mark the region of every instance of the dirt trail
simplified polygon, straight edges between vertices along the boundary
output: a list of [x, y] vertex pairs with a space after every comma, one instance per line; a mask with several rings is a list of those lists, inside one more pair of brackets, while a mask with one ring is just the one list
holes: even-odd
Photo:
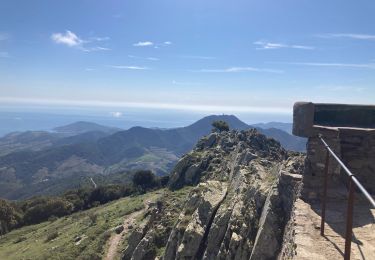
[[137, 218], [143, 214], [148, 208], [148, 202], [147, 204], [145, 200], [144, 204], [144, 208], [140, 210], [134, 212], [126, 216], [124, 221], [122, 225], [123, 225], [124, 228], [122, 232], [118, 234], [116, 233], [113, 234], [108, 241], [108, 248], [106, 256], [102, 259], [108, 260], [112, 260], [115, 259], [118, 254], [118, 247], [123, 236], [131, 230], [133, 229], [128, 227], [134, 227], [136, 223], [136, 218]]

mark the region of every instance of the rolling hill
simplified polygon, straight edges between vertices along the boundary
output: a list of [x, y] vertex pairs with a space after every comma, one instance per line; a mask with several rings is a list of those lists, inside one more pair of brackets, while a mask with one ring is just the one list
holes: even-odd
[[[90, 124], [79, 122], [72, 127], [61, 127], [60, 131], [81, 133], [74, 136], [63, 137], [56, 140], [49, 146], [40, 150], [19, 150], [0, 157], [0, 197], [14, 199], [25, 198], [36, 194], [52, 193], [48, 184], [62, 182], [67, 190], [70, 186], [75, 187], [75, 176], [85, 177], [107, 174], [116, 174], [124, 172], [129, 172], [139, 169], [150, 169], [159, 175], [167, 174], [182, 155], [191, 150], [196, 143], [201, 137], [210, 133], [212, 128], [211, 123], [216, 120], [225, 120], [232, 129], [244, 130], [253, 127], [243, 122], [233, 115], [213, 115], [205, 117], [186, 127], [170, 129], [153, 129], [141, 127], [135, 127], [110, 134], [102, 132], [93, 131], [82, 133], [83, 129], [93, 130]], [[299, 151], [303, 151], [305, 144], [305, 140], [291, 135], [281, 130], [274, 128], [267, 129], [257, 128], [260, 132], [279, 141], [286, 149]]]
[[74, 123], [67, 125], [54, 128], [53, 131], [58, 132], [56, 133], [61, 133], [73, 135], [80, 134], [88, 132], [96, 132], [113, 133], [121, 130], [121, 129], [113, 127], [104, 126], [99, 124], [93, 123], [91, 122], [79, 121]]

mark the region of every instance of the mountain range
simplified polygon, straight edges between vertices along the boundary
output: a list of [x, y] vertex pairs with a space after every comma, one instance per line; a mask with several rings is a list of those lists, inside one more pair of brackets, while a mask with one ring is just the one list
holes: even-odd
[[[201, 137], [210, 133], [212, 128], [211, 123], [216, 120], [222, 120], [227, 122], [231, 129], [243, 130], [255, 127], [243, 122], [233, 115], [213, 115], [205, 117], [186, 127], [167, 129], [155, 129], [140, 127], [133, 127], [127, 130], [122, 130], [86, 122], [79, 122], [56, 128], [51, 132], [26, 132], [9, 134], [0, 139], [0, 197], [12, 199], [19, 199], [41, 194], [54, 194], [87, 182], [88, 176], [124, 174], [140, 169], [150, 169], [159, 175], [167, 174], [182, 155], [191, 150]], [[285, 149], [297, 151], [304, 151], [306, 141], [277, 128], [262, 128], [255, 126], [259, 131], [267, 136], [278, 140]]]

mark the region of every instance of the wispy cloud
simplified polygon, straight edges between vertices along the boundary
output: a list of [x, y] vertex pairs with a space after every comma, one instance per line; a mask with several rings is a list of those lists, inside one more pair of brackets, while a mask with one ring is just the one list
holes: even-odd
[[94, 71], [96, 69], [90, 68], [85, 68], [85, 71]]
[[91, 37], [90, 40], [93, 41], [109, 41], [110, 39], [110, 37]]
[[327, 67], [347, 68], [366, 69], [375, 69], [375, 63], [329, 63], [309, 62], [271, 62], [273, 63], [277, 63], [294, 65], [305, 66]]
[[361, 93], [367, 90], [367, 88], [363, 87], [356, 86], [338, 85], [318, 85], [320, 86], [316, 86], [315, 89], [320, 90], [330, 91], [334, 92], [339, 91], [345, 91]]
[[149, 47], [153, 46], [156, 50], [157, 49], [161, 47], [165, 47], [169, 46], [173, 44], [171, 41], [165, 41], [161, 43], [155, 43], [151, 41], [139, 41], [141, 42], [134, 43], [133, 46], [136, 47]]
[[257, 41], [252, 44], [259, 46], [259, 47], [255, 48], [258, 50], [268, 50], [285, 48], [294, 49], [309, 50], [313, 50], [316, 48], [312, 46], [298, 45], [292, 45], [280, 43], [276, 43], [261, 41]]
[[94, 46], [96, 47], [84, 47], [83, 46], [82, 51], [87, 52], [103, 51], [108, 51], [112, 50], [109, 48], [99, 46]]
[[189, 82], [177, 81], [173, 80], [172, 83], [174, 85], [189, 86], [197, 86], [202, 84], [198, 82]]
[[119, 118], [123, 116], [123, 113], [121, 112], [116, 111], [118, 112], [110, 112], [110, 114], [112, 117]]
[[143, 57], [131, 55], [128, 55], [129, 58], [136, 59], [146, 60], [153, 61], [158, 61], [159, 59], [160, 58], [150, 57]]
[[135, 70], [148, 70], [151, 68], [146, 67], [136, 66], [132, 66], [116, 65], [110, 65], [109, 67], [116, 69], [120, 69]]
[[214, 60], [218, 58], [211, 56], [209, 56], [189, 55], [181, 55], [177, 57], [188, 59], [193, 59], [208, 60]]
[[133, 46], [138, 47], [142, 47], [153, 46], [154, 44], [153, 42], [149, 41], [144, 41], [142, 42], [134, 43]]
[[161, 59], [153, 57], [152, 57], [148, 57], [145, 59], [152, 61], [157, 61]]
[[81, 38], [76, 34], [69, 30], [68, 30], [64, 33], [54, 33], [51, 35], [51, 39], [56, 43], [58, 44], [62, 44], [67, 46], [76, 48], [85, 52], [106, 51], [112, 50], [110, 48], [99, 46], [90, 46], [91, 43], [98, 42], [107, 41], [111, 39], [108, 37], [92, 37], [86, 40]]
[[328, 33], [324, 34], [320, 34], [316, 35], [316, 37], [325, 38], [346, 38], [360, 40], [375, 40], [375, 35], [373, 34], [364, 34], [346, 33]]
[[269, 69], [265, 68], [247, 67], [229, 67], [231, 68], [219, 69], [203, 69], [199, 70], [199, 72], [218, 73], [229, 73], [248, 72], [258, 72], [277, 73], [282, 73], [285, 71], [279, 70]]
[[9, 53], [4, 51], [0, 51], [0, 58], [9, 58], [10, 57]]

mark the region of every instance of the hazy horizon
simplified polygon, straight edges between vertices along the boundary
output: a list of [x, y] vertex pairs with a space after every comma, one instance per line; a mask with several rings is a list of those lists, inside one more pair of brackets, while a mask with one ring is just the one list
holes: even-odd
[[[0, 107], [0, 120], [2, 123], [0, 126], [0, 137], [12, 132], [44, 130], [42, 131], [49, 131], [56, 127], [65, 125], [79, 121], [84, 121], [91, 122], [107, 126], [117, 127], [123, 129], [127, 129], [135, 126], [165, 128], [183, 127], [189, 125], [206, 116], [212, 115], [216, 113], [203, 113], [197, 112], [193, 113], [189, 111], [169, 110], [131, 109], [127, 109], [116, 111], [109, 109], [105, 110], [101, 109], [71, 109], [53, 108], [55, 109], [40, 108], [26, 109], [22, 107], [13, 108], [5, 107]], [[275, 122], [283, 122], [288, 123], [292, 122], [291, 114], [259, 113], [231, 113], [243, 121], [248, 124]]]

